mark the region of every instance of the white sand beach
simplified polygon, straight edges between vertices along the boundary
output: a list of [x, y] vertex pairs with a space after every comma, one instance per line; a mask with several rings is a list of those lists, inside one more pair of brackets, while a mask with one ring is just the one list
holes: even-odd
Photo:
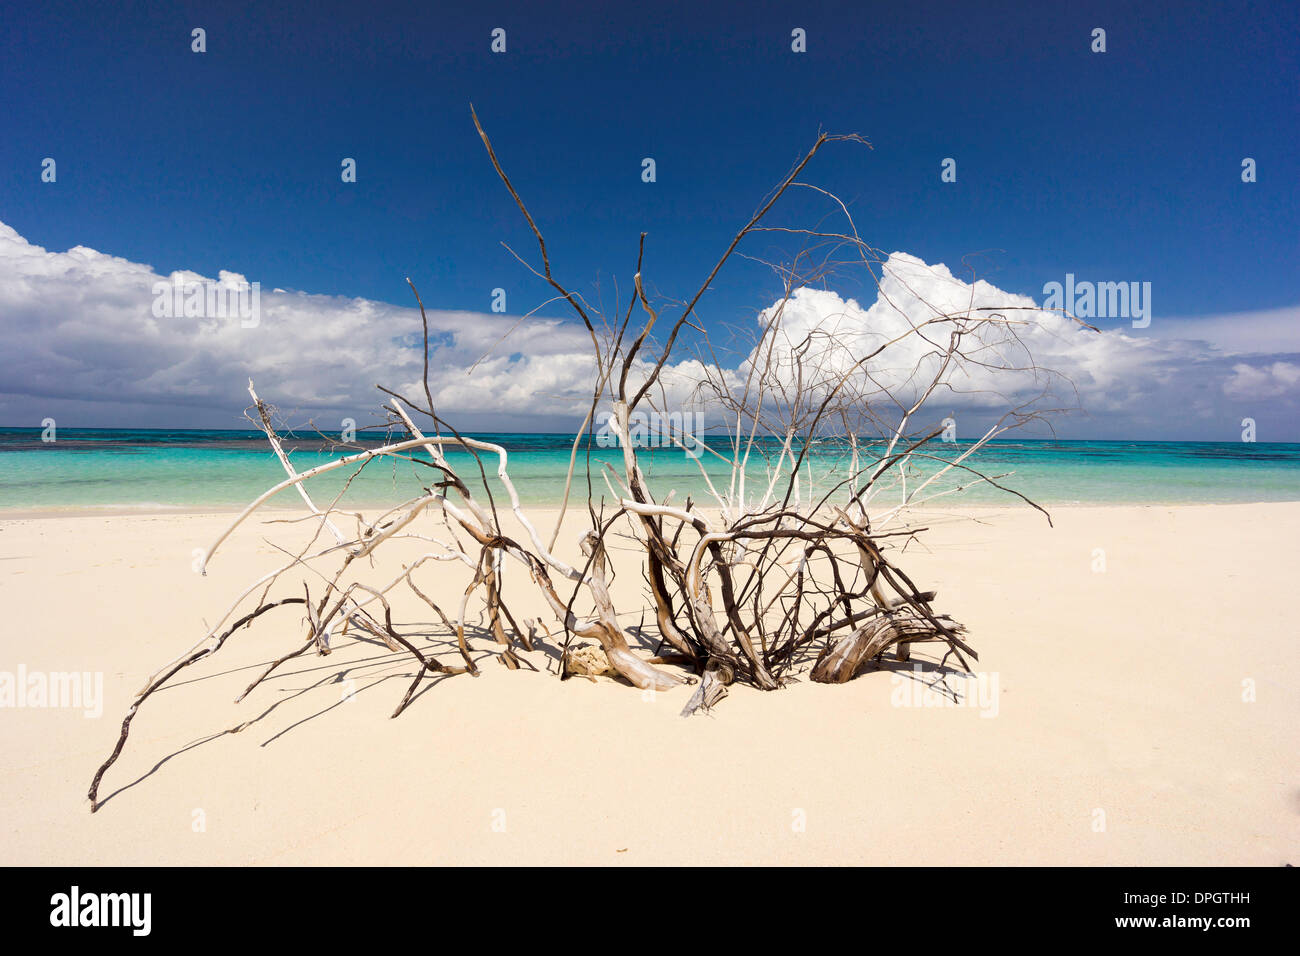
[[[520, 654], [536, 671], [483, 662], [481, 675], [432, 679], [404, 715], [388, 719], [414, 674], [410, 659], [373, 642], [342, 638], [333, 654], [295, 659], [238, 705], [232, 703], [261, 665], [292, 649], [302, 637], [301, 608], [272, 611], [143, 706], [123, 755], [104, 780], [102, 809], [92, 816], [85, 794], [92, 775], [113, 746], [130, 699], [151, 672], [198, 641], [244, 586], [282, 557], [273, 545], [299, 535], [304, 525], [248, 524], [219, 552], [205, 578], [192, 571], [193, 550], [208, 545], [231, 517], [213, 514], [18, 516], [0, 517], [0, 596], [6, 609], [0, 672], [103, 672], [103, 708], [5, 707], [0, 755], [0, 862], [7, 864], [906, 864], [1279, 865], [1300, 857], [1300, 661], [1291, 606], [1300, 503], [1239, 505], [1074, 507], [1054, 509], [1055, 529], [1029, 508], [934, 513], [923, 547], [908, 550], [907, 573], [940, 593], [935, 605], [968, 625], [983, 679], [964, 706], [926, 706], [917, 675], [891, 662], [838, 687], [802, 682], [770, 694], [739, 686], [708, 715], [680, 719], [688, 687], [652, 697], [612, 679], [559, 681], [546, 651]], [[441, 565], [421, 580], [432, 598], [454, 609], [467, 569]], [[639, 576], [632, 570], [615, 581], [616, 593], [636, 596]], [[404, 603], [405, 619], [428, 624], [432, 612]], [[476, 637], [475, 651], [488, 658], [495, 645]], [[922, 644], [914, 661], [936, 657]]]

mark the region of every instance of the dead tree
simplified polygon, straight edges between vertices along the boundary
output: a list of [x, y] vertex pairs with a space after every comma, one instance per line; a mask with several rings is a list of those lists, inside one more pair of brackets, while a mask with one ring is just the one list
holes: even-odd
[[[411, 658], [416, 674], [391, 716], [404, 712], [426, 676], [477, 673], [466, 625], [472, 602], [483, 601], [496, 656], [513, 669], [533, 646], [534, 625], [511, 610], [521, 587], [539, 596], [565, 637], [561, 677], [580, 656], [586, 673], [609, 673], [642, 690], [664, 691], [699, 682], [682, 714], [716, 705], [734, 683], [772, 691], [805, 672], [814, 682], [843, 683], [887, 651], [905, 660], [913, 643], [936, 642], [966, 670], [977, 657], [961, 625], [935, 608], [935, 591], [919, 588], [895, 561], [896, 546], [925, 530], [904, 521], [910, 507], [953, 490], [940, 484], [950, 474], [1003, 487], [974, 466], [974, 457], [988, 441], [1039, 414], [1053, 378], [1035, 366], [1017, 331], [1034, 318], [986, 308], [932, 311], [864, 347], [827, 328], [792, 337], [782, 319], [798, 290], [816, 288], [845, 267], [865, 268], [877, 281], [885, 262], [859, 235], [843, 202], [798, 178], [823, 147], [840, 141], [868, 146], [860, 137], [821, 135], [742, 228], [665, 330], [642, 277], [647, 235], [641, 234], [631, 300], [609, 320], [554, 276], [545, 240], [474, 114], [487, 155], [537, 241], [539, 264], [527, 267], [569, 307], [590, 336], [593, 374], [590, 407], [572, 446], [562, 512], [548, 538], [531, 521], [511, 479], [506, 448], [458, 432], [435, 408], [429, 381], [428, 323], [422, 300], [412, 284], [424, 327], [424, 394], [412, 397], [384, 387], [388, 420], [402, 437], [299, 473], [283, 450], [270, 411], [250, 385], [252, 413], [285, 470], [285, 478], [246, 507], [204, 553], [204, 570], [223, 543], [274, 495], [293, 488], [316, 526], [310, 544], [243, 590], [202, 640], [153, 674], [136, 694], [112, 753], [95, 774], [88, 795], [94, 811], [103, 776], [120, 755], [140, 706], [176, 675], [216, 654], [236, 634], [276, 608], [299, 607], [303, 623], [296, 645], [265, 667], [239, 697], [240, 701], [286, 662], [305, 653], [328, 654], [337, 636], [356, 630]], [[793, 239], [800, 247], [787, 263], [771, 265], [782, 287], [781, 299], [764, 313], [739, 369], [725, 367], [698, 318], [700, 300], [745, 240], [759, 233]], [[633, 432], [634, 415], [668, 411], [682, 374], [671, 364], [687, 331], [694, 332], [691, 401], [704, 404], [722, 431], [694, 448], [710, 502], [675, 502], [650, 488]], [[432, 478], [407, 500], [374, 518], [343, 510], [340, 497], [320, 506], [307, 488], [313, 477], [339, 469], [361, 470], [379, 459], [417, 462]], [[942, 430], [927, 411], [931, 398], [981, 387], [998, 375], [1030, 379], [1042, 387], [1030, 400], [1009, 397], [1003, 418], [957, 454], [935, 451]], [[631, 647], [609, 591], [609, 541], [616, 528], [636, 540], [647, 606], [666, 654], [646, 658]], [[455, 638], [458, 660], [445, 663], [423, 650], [395, 626], [390, 598], [401, 589], [429, 607]], [[795, 229], [768, 222], [775, 205], [792, 189], [815, 190], [845, 222], [840, 229]], [[566, 563], [554, 551], [584, 453], [587, 494], [580, 567]], [[423, 542], [428, 550], [384, 580], [366, 580], [371, 555], [398, 538]], [[466, 585], [456, 608], [439, 607], [419, 582], [437, 565], [463, 566]], [[621, 467], [600, 468], [590, 458], [593, 423], [603, 407], [622, 450]], [[444, 453], [451, 448], [470, 452], [476, 474], [457, 472]], [[507, 508], [524, 534], [507, 535], [500, 513]], [[505, 490], [507, 502], [492, 496], [489, 470]], [[573, 638], [595, 642], [579, 655]]]

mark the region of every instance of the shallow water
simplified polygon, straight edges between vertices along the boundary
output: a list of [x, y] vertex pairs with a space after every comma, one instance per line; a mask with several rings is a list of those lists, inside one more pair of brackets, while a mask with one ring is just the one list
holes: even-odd
[[[56, 442], [41, 442], [41, 429], [0, 429], [0, 509], [240, 507], [285, 478], [260, 431], [59, 429]], [[1196, 503], [1300, 500], [1300, 444], [1250, 443], [1004, 440], [990, 443], [966, 463], [1045, 504]], [[322, 503], [345, 491], [343, 501], [356, 507], [394, 504], [417, 495], [439, 475], [418, 461], [377, 460], [355, 475], [349, 466], [311, 480], [309, 490]], [[562, 494], [573, 436], [507, 433], [474, 435], [505, 446], [509, 454], [510, 474], [525, 504], [557, 503]], [[675, 489], [674, 502], [707, 497], [700, 463], [721, 489], [730, 478], [726, 464], [707, 452], [698, 462], [676, 448], [643, 449], [638, 457], [658, 498]], [[848, 460], [833, 441], [810, 448], [799, 491], [807, 501], [810, 489], [818, 498], [847, 476]], [[937, 499], [950, 505], [986, 505], [1010, 501], [1006, 493], [974, 479], [969, 473], [954, 471], [921, 494], [968, 487]], [[301, 472], [351, 452], [331, 450], [320, 436], [301, 435], [285, 440], [295, 467]], [[583, 445], [573, 493], [582, 498], [586, 492], [585, 461], [590, 453], [595, 498], [611, 496], [599, 474], [601, 462], [622, 463], [619, 450]], [[481, 488], [477, 462], [466, 452], [450, 451], [447, 458], [464, 478]], [[908, 468], [907, 489], [912, 490], [939, 466], [933, 461], [915, 457]], [[766, 485], [763, 454], [755, 452], [747, 472], [748, 492]], [[969, 444], [932, 442], [925, 453], [945, 460], [963, 453]], [[505, 498], [492, 455], [481, 459], [493, 494]], [[877, 502], [897, 501], [901, 488], [898, 484], [881, 490]], [[363, 445], [371, 448], [385, 437], [378, 433], [359, 436]], [[293, 505], [298, 497], [288, 489], [272, 503]], [[780, 448], [774, 443], [759, 450], [775, 457]], [[711, 448], [725, 452], [725, 444], [709, 439]]]

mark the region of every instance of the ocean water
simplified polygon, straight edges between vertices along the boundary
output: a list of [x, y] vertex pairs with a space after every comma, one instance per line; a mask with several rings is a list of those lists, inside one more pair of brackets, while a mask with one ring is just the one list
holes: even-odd
[[[159, 510], [200, 507], [226, 509], [242, 507], [286, 476], [260, 431], [59, 429], [56, 442], [42, 442], [40, 429], [0, 429], [0, 510]], [[1039, 502], [1047, 504], [1250, 502], [1300, 500], [1300, 444], [1250, 443], [1001, 440], [982, 448], [967, 463]], [[341, 468], [311, 480], [307, 487], [319, 505], [334, 499], [357, 508], [399, 504], [439, 477], [433, 469], [412, 461], [375, 460], [353, 477], [354, 467]], [[510, 474], [525, 504], [556, 503], [561, 498], [573, 437], [569, 435], [475, 433], [476, 437], [503, 445], [509, 453]], [[698, 463], [676, 448], [641, 450], [639, 458], [660, 501], [671, 488], [676, 503], [708, 496]], [[953, 472], [924, 492], [945, 491], [938, 501], [951, 506], [1013, 503], [1014, 498], [961, 472]], [[821, 496], [846, 476], [848, 460], [828, 445], [811, 448], [800, 491]], [[600, 475], [601, 462], [622, 463], [620, 450], [582, 446], [573, 494], [580, 501], [588, 492], [583, 464], [590, 454], [594, 496], [612, 497]], [[317, 436], [299, 435], [284, 442], [296, 469], [303, 471], [342, 456]], [[466, 452], [448, 451], [448, 460], [473, 487], [482, 488], [477, 462]], [[752, 457], [746, 476], [750, 492], [767, 483], [761, 452]], [[713, 480], [726, 487], [727, 466], [707, 452], [700, 460]], [[914, 489], [938, 465], [917, 459], [908, 472], [907, 486]], [[495, 474], [495, 456], [483, 456], [489, 487], [499, 502], [508, 499]], [[925, 452], [946, 459], [962, 453], [968, 444], [933, 442]], [[297, 494], [288, 488], [270, 501], [271, 506], [301, 507]], [[897, 501], [899, 485], [882, 489], [876, 502]], [[361, 444], [372, 448], [384, 435], [362, 434]], [[776, 445], [759, 450], [775, 457]]]

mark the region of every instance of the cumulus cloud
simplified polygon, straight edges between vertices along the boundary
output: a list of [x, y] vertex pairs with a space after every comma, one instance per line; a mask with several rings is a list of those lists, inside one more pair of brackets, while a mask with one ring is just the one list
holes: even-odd
[[[1221, 438], [1238, 435], [1241, 415], [1270, 419], [1269, 436], [1278, 441], [1298, 436], [1294, 413], [1300, 401], [1297, 365], [1259, 351], [1260, 338], [1250, 336], [1251, 313], [1186, 321], [1188, 335], [1179, 335], [1175, 323], [1156, 321], [1160, 336], [1134, 331], [1127, 325], [1095, 332], [1058, 311], [1043, 311], [1033, 299], [1001, 290], [981, 279], [970, 284], [954, 276], [944, 264], [930, 265], [913, 256], [896, 252], [880, 268], [877, 298], [868, 307], [828, 290], [806, 288], [762, 313], [760, 322], [773, 322], [779, 333], [775, 359], [787, 375], [797, 348], [807, 353], [809, 341], [822, 343], [822, 364], [837, 372], [884, 347], [870, 367], [873, 380], [907, 402], [933, 378], [941, 349], [955, 325], [941, 321], [942, 316], [980, 314], [1003, 317], [1014, 325], [989, 325], [963, 343], [963, 350], [981, 361], [959, 365], [945, 377], [952, 390], [936, 393], [933, 402], [955, 412], [974, 413], [982, 426], [992, 422], [996, 412], [1047, 393], [1047, 407], [1078, 407], [1085, 415], [1058, 421], [1060, 434], [1094, 437]], [[1267, 342], [1289, 345], [1280, 318], [1292, 309], [1262, 313]], [[905, 334], [928, 321], [924, 336]], [[752, 354], [741, 370], [758, 359]], [[1049, 378], [1040, 369], [1060, 374]]]
[[[422, 394], [419, 311], [359, 298], [262, 289], [257, 322], [157, 308], [159, 284], [200, 283], [235, 290], [245, 277], [222, 270], [214, 281], [190, 272], [159, 275], [151, 267], [80, 246], [61, 253], [46, 251], [0, 222], [0, 333], [4, 338], [4, 373], [0, 381], [0, 422], [31, 425], [52, 414], [62, 425], [236, 426], [250, 376], [264, 397], [302, 416], [351, 416], [362, 422], [379, 406], [378, 382], [415, 396]], [[1000, 342], [999, 364], [1024, 364], [1020, 347], [1071, 381], [1089, 418], [1062, 423], [1063, 433], [1106, 437], [1226, 437], [1240, 415], [1250, 414], [1271, 438], [1297, 438], [1300, 403], [1300, 362], [1282, 309], [1261, 316], [1262, 337], [1249, 335], [1251, 315], [1154, 323], [1141, 336], [1120, 328], [1090, 333], [1058, 313], [1037, 311], [1037, 303], [980, 281], [966, 284], [943, 267], [897, 252], [883, 266], [877, 300], [866, 306], [828, 290], [802, 289], [780, 309], [778, 324], [787, 347], [816, 330], [838, 350], [828, 359], [848, 365], [914, 324], [941, 314], [983, 307], [1007, 309], [1022, 345]], [[430, 309], [431, 387], [440, 412], [475, 429], [571, 428], [585, 412], [593, 382], [588, 333], [571, 321]], [[953, 376], [955, 394], [942, 400], [977, 410], [1027, 394], [1042, 385], [1030, 372], [1009, 375], [970, 365]], [[872, 369], [881, 384], [906, 389], [909, 373], [925, 361], [923, 341], [886, 351]], [[671, 399], [681, 401], [703, 370], [685, 357], [664, 375]], [[753, 355], [723, 374], [740, 382]], [[1263, 424], [1271, 418], [1290, 431], [1285, 436]], [[759, 325], [775, 317], [770, 309], [759, 316]]]
[[[776, 328], [774, 359], [783, 372], [796, 370], [795, 355], [815, 356], [817, 365], [834, 379], [851, 372], [864, 357], [874, 387], [910, 404], [939, 373], [947, 387], [944, 400], [961, 407], [1005, 407], [1008, 401], [1023, 401], [1042, 391], [1046, 383], [1042, 368], [1058, 369], [1100, 385], [1111, 385], [1124, 373], [1117, 360], [1129, 346], [1114, 337], [1101, 338], [1058, 312], [1040, 311], [1033, 299], [1005, 292], [980, 279], [971, 285], [954, 277], [943, 263], [933, 266], [905, 253], [893, 253], [880, 270], [877, 299], [867, 307], [827, 289], [798, 288], [789, 300], [762, 311], [759, 322]], [[944, 352], [958, 324], [949, 317], [982, 315], [989, 321], [965, 335], [960, 349], [973, 359], [945, 369]], [[768, 358], [765, 350], [742, 363], [742, 370]]]
[[1266, 365], [1256, 366], [1240, 363], [1233, 365], [1232, 375], [1223, 385], [1223, 392], [1232, 398], [1245, 399], [1269, 399], [1295, 393], [1300, 385], [1300, 364], [1278, 361]]
[[[79, 403], [96, 409], [95, 419], [113, 418], [111, 406], [156, 409], [155, 419], [182, 426], [189, 420], [174, 409], [188, 409], [204, 424], [227, 420], [243, 406], [248, 377], [282, 408], [350, 412], [376, 408], [382, 396], [374, 389], [379, 382], [410, 394], [421, 394], [420, 312], [371, 300], [261, 289], [256, 323], [238, 316], [185, 315], [183, 309], [157, 308], [156, 289], [207, 283], [235, 287], [245, 277], [223, 271], [215, 281], [188, 271], [159, 276], [150, 267], [79, 246], [59, 254], [31, 244], [10, 227], [0, 224], [0, 330], [5, 340], [6, 370], [0, 385], [7, 408], [31, 408], [25, 417], [57, 404]], [[525, 419], [534, 414], [565, 415], [581, 408], [590, 389], [585, 332], [559, 320], [535, 318], [522, 322], [502, 315], [436, 310], [429, 312], [434, 401], [446, 412], [507, 413]], [[466, 370], [486, 355], [471, 377]]]

